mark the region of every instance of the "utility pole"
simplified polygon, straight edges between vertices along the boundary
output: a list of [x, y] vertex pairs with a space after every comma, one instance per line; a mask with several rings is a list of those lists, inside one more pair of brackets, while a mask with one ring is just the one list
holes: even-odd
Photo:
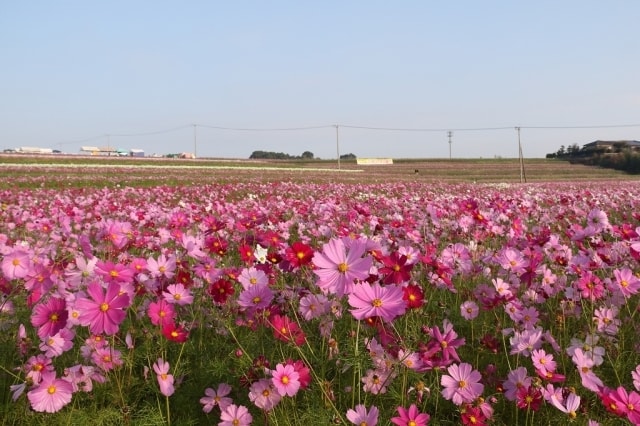
[[453, 132], [452, 131], [448, 131], [448, 135], [449, 151], [449, 158], [451, 161], [452, 157], [451, 151], [452, 147], [452, 136]]
[[193, 152], [194, 158], [197, 158], [197, 124], [193, 124], [194, 136], [193, 134], [194, 140], [194, 154]]
[[339, 139], [339, 125], [337, 124], [335, 125], [336, 131], [336, 148], [337, 152], [338, 170], [342, 169], [341, 168], [340, 156]]
[[522, 148], [521, 142], [520, 133], [521, 128], [519, 127], [514, 128], [516, 129], [518, 136], [519, 157], [520, 171], [520, 182], [522, 183], [526, 182], [525, 172], [524, 167], [524, 162]]

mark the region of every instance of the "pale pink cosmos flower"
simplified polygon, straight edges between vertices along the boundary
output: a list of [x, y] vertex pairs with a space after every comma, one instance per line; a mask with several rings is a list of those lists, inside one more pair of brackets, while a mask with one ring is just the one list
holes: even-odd
[[157, 380], [160, 388], [160, 392], [167, 397], [172, 395], [175, 391], [174, 384], [174, 379], [173, 375], [169, 374], [170, 365], [161, 358], [159, 358], [156, 363], [153, 364], [153, 369], [157, 376]]
[[30, 252], [22, 248], [18, 247], [5, 254], [2, 261], [2, 271], [6, 279], [10, 280], [22, 278], [26, 277], [33, 266], [33, 263], [31, 259], [32, 255]]
[[280, 402], [281, 396], [275, 388], [271, 380], [264, 378], [266, 379], [261, 379], [255, 382], [250, 386], [249, 393], [249, 399], [259, 408], [265, 411], [270, 411]]
[[72, 398], [73, 388], [69, 382], [62, 379], [58, 379], [55, 372], [48, 372], [43, 373], [41, 382], [33, 389], [28, 392], [27, 396], [33, 410], [39, 412], [55, 413], [61, 409], [70, 402]]
[[315, 318], [317, 318], [329, 312], [331, 307], [327, 297], [322, 294], [316, 294], [310, 293], [300, 298], [298, 310], [305, 320], [309, 321]]
[[550, 403], [559, 410], [565, 413], [572, 419], [577, 417], [576, 413], [580, 405], [581, 398], [577, 395], [575, 393], [571, 392], [564, 401], [560, 401], [557, 394], [554, 393], [550, 398]]
[[220, 383], [215, 391], [211, 388], [206, 388], [204, 397], [200, 398], [200, 403], [203, 404], [203, 411], [207, 413], [211, 412], [214, 406], [218, 406], [222, 412], [229, 406], [233, 403], [232, 399], [226, 396], [232, 391], [231, 386], [225, 383]]
[[245, 290], [254, 285], [266, 285], [270, 282], [265, 272], [261, 270], [254, 267], [248, 268], [243, 268], [239, 276], [238, 275], [238, 280], [242, 286]]
[[582, 385], [593, 392], [599, 392], [604, 386], [603, 382], [598, 378], [592, 370], [595, 364], [592, 358], [586, 357], [581, 349], [575, 349], [572, 359], [577, 368], [581, 378]]
[[352, 286], [353, 290], [348, 296], [348, 302], [352, 308], [351, 312], [354, 317], [359, 320], [375, 317], [379, 317], [385, 321], [390, 322], [395, 318], [404, 314], [406, 310], [406, 304], [403, 298], [403, 292], [401, 287], [394, 285], [382, 286], [377, 282], [372, 285], [367, 282]]
[[90, 298], [82, 297], [78, 298], [75, 303], [75, 307], [80, 313], [79, 319], [80, 325], [89, 326], [91, 333], [113, 335], [118, 331], [119, 325], [124, 319], [126, 315], [125, 309], [129, 306], [130, 300], [127, 294], [121, 292], [121, 286], [114, 282], [110, 282], [105, 293], [99, 282], [95, 281], [90, 283], [87, 289]]
[[164, 278], [171, 279], [175, 275], [176, 263], [176, 257], [172, 255], [167, 258], [164, 254], [160, 254], [157, 260], [150, 256], [147, 260], [147, 268], [150, 274], [155, 278], [166, 277]]
[[461, 304], [460, 309], [461, 316], [467, 320], [473, 320], [478, 316], [479, 312], [479, 308], [477, 304], [473, 301], [466, 301]]
[[605, 307], [597, 308], [594, 313], [593, 320], [596, 324], [597, 330], [598, 332], [607, 334], [611, 335], [615, 335], [618, 333], [618, 329], [621, 322], [617, 317], [619, 311], [617, 307], [613, 306], [609, 308]]
[[592, 359], [595, 366], [599, 366], [604, 362], [605, 348], [601, 346], [597, 346], [600, 337], [596, 334], [587, 334], [584, 341], [577, 338], [571, 338], [570, 342], [570, 346], [566, 349], [566, 353], [572, 358], [576, 349], [581, 349], [584, 356]]
[[363, 280], [368, 278], [370, 269], [373, 263], [372, 259], [369, 255], [365, 255], [367, 248], [366, 241], [358, 240], [349, 241], [349, 250], [342, 239], [333, 239], [323, 245], [322, 252], [316, 252], [311, 260], [316, 267], [312, 272], [320, 278], [315, 284], [326, 294], [330, 293], [342, 298], [343, 294], [349, 294], [352, 290], [355, 280]]
[[483, 393], [484, 386], [480, 381], [482, 377], [480, 373], [474, 369], [469, 363], [461, 363], [452, 365], [447, 368], [448, 375], [441, 376], [441, 384], [443, 388], [441, 392], [444, 398], [451, 401], [455, 404], [459, 406], [465, 403], [470, 403]]
[[220, 421], [217, 426], [247, 426], [251, 425], [253, 419], [251, 415], [246, 407], [241, 405], [237, 406], [234, 404], [230, 404], [221, 412]]
[[43, 351], [46, 356], [52, 358], [60, 355], [73, 347], [73, 340], [75, 336], [75, 332], [71, 329], [63, 328], [56, 333], [55, 335], [44, 338], [39, 346], [40, 350]]
[[626, 299], [639, 292], [640, 290], [640, 279], [637, 278], [631, 269], [627, 268], [617, 269], [613, 271], [615, 278], [615, 282]]
[[274, 295], [273, 293], [267, 285], [252, 286], [248, 289], [241, 292], [238, 298], [237, 304], [250, 315], [251, 315], [260, 310], [267, 308], [273, 299]]
[[635, 370], [631, 373], [633, 381], [634, 388], [638, 391], [640, 392], [640, 365], [637, 365]]
[[368, 410], [364, 404], [359, 404], [353, 409], [349, 409], [346, 414], [347, 419], [353, 424], [359, 426], [376, 426], [378, 422], [379, 409], [375, 406], [371, 406]]
[[299, 378], [299, 374], [291, 364], [277, 364], [275, 370], [271, 370], [271, 381], [277, 392], [282, 396], [288, 396], [292, 397], [296, 395], [301, 385]]
[[532, 352], [531, 357], [534, 367], [543, 374], [549, 372], [553, 373], [556, 369], [556, 363], [554, 359], [552, 354], [547, 354], [543, 349], [539, 349]]
[[180, 306], [188, 305], [193, 302], [193, 296], [190, 291], [181, 283], [169, 285], [163, 293], [163, 297], [166, 302], [170, 304], [176, 304]]
[[523, 367], [517, 367], [517, 368], [509, 372], [507, 376], [507, 380], [503, 382], [504, 391], [505, 398], [510, 401], [515, 401], [517, 392], [521, 388], [526, 388], [530, 387], [532, 382], [532, 378], [528, 376], [527, 368]]
[[387, 388], [395, 377], [395, 374], [392, 370], [379, 368], [374, 370], [371, 369], [367, 370], [366, 375], [360, 380], [363, 384], [363, 391], [371, 393], [375, 395], [387, 393]]

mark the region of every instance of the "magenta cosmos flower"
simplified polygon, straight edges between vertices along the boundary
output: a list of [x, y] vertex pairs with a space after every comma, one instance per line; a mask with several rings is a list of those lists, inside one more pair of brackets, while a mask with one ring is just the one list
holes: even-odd
[[121, 286], [114, 282], [109, 283], [105, 293], [99, 282], [94, 281], [87, 287], [87, 292], [91, 298], [79, 298], [75, 304], [76, 309], [80, 312], [79, 319], [80, 325], [89, 326], [91, 333], [113, 335], [118, 331], [119, 325], [125, 318], [126, 314], [124, 309], [128, 307], [130, 302], [128, 294], [121, 291]]
[[37, 387], [28, 392], [27, 396], [34, 411], [41, 412], [53, 413], [58, 411], [72, 400], [73, 386], [70, 382], [65, 380], [56, 378], [56, 373], [52, 371], [42, 374], [42, 380]]
[[417, 407], [414, 403], [407, 409], [399, 406], [397, 409], [399, 416], [397, 417], [391, 418], [391, 423], [392, 423], [398, 426], [425, 426], [429, 423], [430, 418], [429, 414], [419, 412]]
[[350, 310], [354, 317], [359, 320], [375, 317], [379, 317], [386, 321], [391, 321], [396, 317], [404, 314], [406, 309], [406, 304], [403, 298], [403, 292], [401, 287], [393, 285], [382, 287], [378, 282], [372, 285], [367, 282], [361, 284], [355, 285], [351, 294], [349, 294], [348, 299], [349, 305], [355, 309]]
[[42, 339], [55, 335], [58, 331], [65, 327], [67, 322], [68, 313], [65, 300], [63, 299], [51, 297], [46, 302], [37, 304], [34, 308], [30, 323], [35, 327], [39, 327], [37, 334]]
[[370, 269], [373, 261], [370, 256], [363, 257], [366, 251], [367, 246], [365, 241], [357, 240], [352, 241], [348, 250], [342, 239], [334, 239], [323, 245], [323, 250], [314, 254], [312, 261], [316, 268], [312, 271], [320, 278], [316, 283], [325, 294], [330, 293], [340, 297], [351, 292], [355, 280], [363, 280], [368, 278]]
[[452, 364], [447, 369], [449, 375], [443, 375], [441, 378], [441, 384], [443, 387], [442, 394], [445, 399], [450, 400], [455, 404], [459, 406], [465, 403], [469, 403], [481, 395], [484, 389], [484, 385], [480, 383], [481, 375], [478, 371], [473, 370], [472, 366], [468, 363]]

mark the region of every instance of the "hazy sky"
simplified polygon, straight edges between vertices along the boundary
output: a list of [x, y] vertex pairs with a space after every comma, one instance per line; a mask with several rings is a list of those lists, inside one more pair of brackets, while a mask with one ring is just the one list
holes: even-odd
[[[520, 126], [524, 157], [542, 157], [563, 145], [582, 144], [598, 139], [640, 139], [640, 2], [634, 0], [472, 1], [131, 1], [0, 1], [0, 149], [34, 145], [75, 153], [84, 145], [145, 149], [146, 154], [196, 151], [199, 156], [247, 158], [254, 150], [275, 151], [298, 155], [307, 150], [324, 159], [337, 157], [336, 128], [338, 124], [340, 154], [353, 153], [359, 157], [434, 158], [453, 157], [518, 157], [516, 126]], [[635, 126], [580, 129], [533, 129], [529, 127], [621, 126]], [[263, 129], [320, 128], [296, 130], [223, 130], [206, 126], [236, 129]], [[366, 130], [346, 126], [412, 130]], [[447, 129], [453, 129], [452, 145], [448, 144]], [[461, 129], [506, 128], [499, 130], [465, 130]]]

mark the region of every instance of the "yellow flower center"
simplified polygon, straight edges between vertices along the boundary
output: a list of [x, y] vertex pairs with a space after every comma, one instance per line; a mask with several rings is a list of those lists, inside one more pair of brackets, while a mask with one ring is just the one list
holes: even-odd
[[338, 271], [341, 273], [345, 273], [348, 269], [348, 265], [345, 263], [340, 263], [338, 266]]
[[281, 378], [281, 382], [286, 385], [287, 384], [289, 383], [289, 379], [288, 376], [284, 376]]
[[383, 304], [382, 300], [378, 298], [377, 298], [372, 301], [372, 306], [378, 308], [382, 306]]
[[47, 389], [48, 394], [52, 395], [53, 394], [56, 392], [56, 387], [54, 385], [50, 385]]
[[50, 318], [50, 321], [55, 322], [58, 320], [58, 314], [56, 313], [52, 313], [49, 318]]
[[257, 296], [255, 296], [252, 300], [252, 301], [254, 304], [258, 304], [261, 300], [261, 298]]
[[461, 380], [458, 382], [459, 388], [465, 388], [467, 385], [465, 381], [463, 380]]
[[17, 266], [21, 264], [20, 263], [19, 259], [16, 258], [12, 260], [12, 262], [13, 266]]
[[103, 312], [105, 312], [109, 310], [109, 305], [106, 303], [102, 303], [100, 306], [100, 310]]

